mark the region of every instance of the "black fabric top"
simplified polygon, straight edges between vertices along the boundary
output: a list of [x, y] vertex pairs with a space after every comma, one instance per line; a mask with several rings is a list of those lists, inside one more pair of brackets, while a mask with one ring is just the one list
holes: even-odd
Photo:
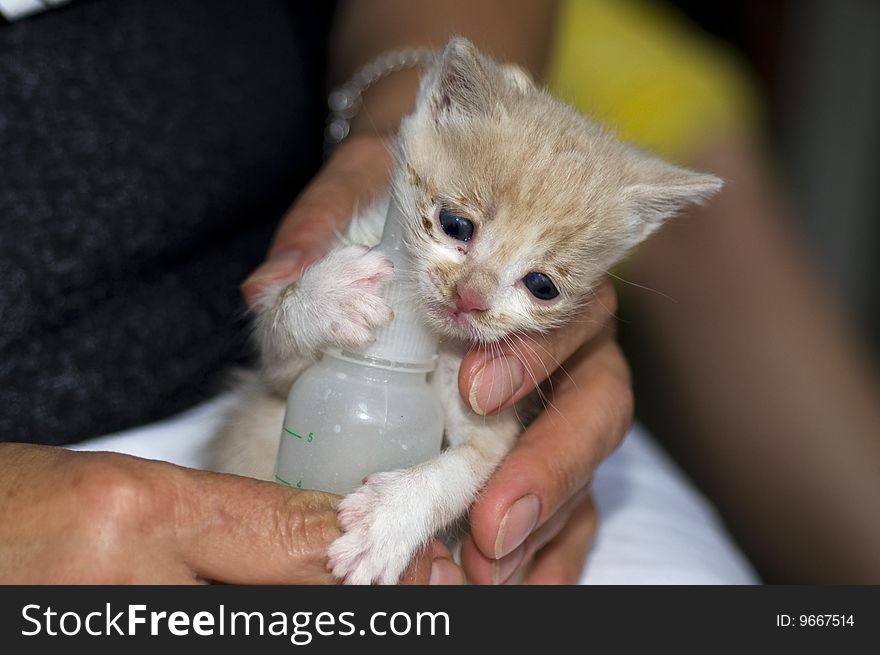
[[70, 5], [11, 24], [0, 23], [0, 440], [63, 444], [155, 420], [197, 403], [224, 387], [226, 368], [247, 354], [246, 321], [237, 286], [262, 259], [279, 216], [319, 165], [323, 111], [323, 63], [330, 4], [253, 0], [76, 0]]

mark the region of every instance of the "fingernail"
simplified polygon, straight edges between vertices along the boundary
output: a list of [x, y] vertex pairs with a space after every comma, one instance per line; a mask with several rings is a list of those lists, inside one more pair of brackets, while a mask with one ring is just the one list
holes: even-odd
[[435, 558], [432, 563], [429, 585], [459, 585], [463, 584], [463, 576], [460, 568], [448, 559], [444, 558]]
[[476, 375], [472, 384], [469, 395], [469, 402], [474, 412], [481, 415], [485, 415], [497, 409], [509, 400], [514, 393], [523, 385], [524, 373], [521, 362], [516, 357], [504, 356], [488, 361]]
[[269, 259], [251, 273], [251, 275], [242, 283], [242, 287], [256, 283], [282, 279], [286, 277], [291, 277], [299, 273], [299, 265], [302, 259], [302, 252], [295, 250], [287, 250], [274, 253]]
[[540, 500], [535, 494], [529, 494], [516, 501], [508, 510], [501, 521], [495, 542], [494, 554], [496, 560], [500, 560], [522, 544], [537, 525], [540, 511]]
[[525, 552], [525, 548], [519, 548], [509, 555], [500, 559], [492, 560], [492, 585], [501, 585], [508, 581], [522, 562]]

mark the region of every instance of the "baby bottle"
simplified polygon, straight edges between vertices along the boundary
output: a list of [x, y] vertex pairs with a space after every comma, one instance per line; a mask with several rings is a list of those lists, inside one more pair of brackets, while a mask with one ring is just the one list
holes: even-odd
[[[304, 372], [291, 387], [283, 425], [275, 473], [276, 481], [293, 487], [345, 494], [360, 486], [364, 477], [371, 473], [409, 467], [434, 457], [440, 453], [443, 429], [443, 421], [439, 400], [426, 378], [435, 366], [438, 339], [424, 324], [415, 309], [411, 290], [407, 289], [402, 275], [396, 274], [387, 287], [385, 297], [395, 317], [377, 332], [375, 343], [361, 350], [327, 349], [318, 362]], [[392, 198], [378, 250], [392, 261], [398, 271], [409, 267], [402, 237], [399, 209]]]

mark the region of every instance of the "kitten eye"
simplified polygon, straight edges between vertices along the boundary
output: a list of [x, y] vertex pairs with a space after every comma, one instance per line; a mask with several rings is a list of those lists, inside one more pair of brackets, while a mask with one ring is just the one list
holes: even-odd
[[449, 236], [455, 239], [466, 242], [470, 240], [474, 231], [474, 226], [471, 221], [455, 214], [449, 210], [441, 208], [439, 214], [439, 222], [444, 232]]
[[559, 295], [559, 291], [547, 275], [539, 272], [529, 272], [522, 280], [527, 289], [538, 299], [549, 300]]

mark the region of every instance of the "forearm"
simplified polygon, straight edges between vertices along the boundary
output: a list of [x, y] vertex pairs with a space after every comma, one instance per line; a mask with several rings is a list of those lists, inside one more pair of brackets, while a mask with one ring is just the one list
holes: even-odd
[[669, 295], [674, 301], [650, 293], [635, 293], [636, 322], [651, 331], [650, 346], [660, 368], [652, 370], [665, 388], [664, 399], [680, 417], [675, 445], [696, 466], [701, 484], [716, 498], [736, 533], [759, 562], [789, 582], [880, 582], [880, 433], [880, 392], [857, 342], [785, 222], [786, 211], [758, 155], [740, 142], [715, 148], [693, 165], [715, 171], [728, 180], [728, 187], [710, 205], [672, 225], [634, 259], [635, 280]]
[[[339, 7], [330, 44], [330, 77], [333, 84], [341, 83], [368, 61], [385, 51], [405, 47], [443, 47], [450, 36], [457, 34], [468, 37], [485, 52], [501, 60], [518, 63], [539, 77], [544, 69], [554, 26], [556, 3], [550, 0], [421, 0], [417, 3], [406, 0], [348, 0]], [[394, 74], [378, 83], [365, 94], [363, 108], [352, 122], [352, 133], [394, 131], [401, 118], [412, 109], [417, 88], [419, 71], [409, 70]]]

